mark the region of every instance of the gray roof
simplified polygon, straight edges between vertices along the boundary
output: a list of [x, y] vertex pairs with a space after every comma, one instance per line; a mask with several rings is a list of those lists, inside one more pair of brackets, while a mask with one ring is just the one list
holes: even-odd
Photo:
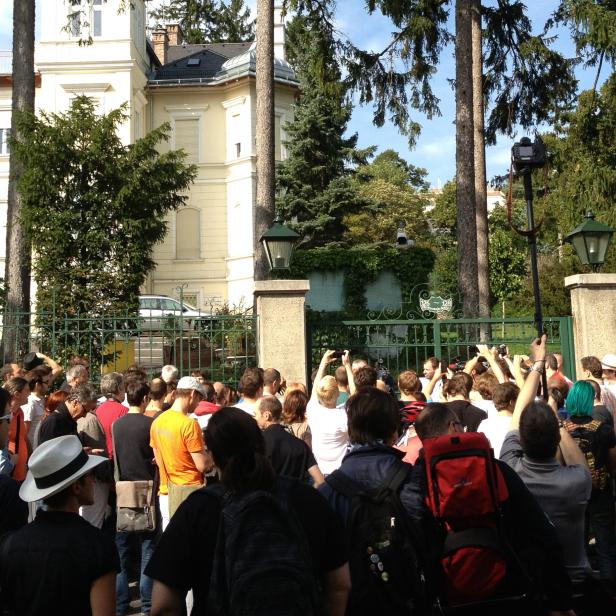
[[225, 57], [226, 59], [231, 58], [242, 53], [250, 48], [251, 42], [243, 42], [239, 43], [220, 43], [198, 44], [175, 45], [168, 48], [167, 59], [168, 63], [170, 63], [203, 50], [207, 50]]

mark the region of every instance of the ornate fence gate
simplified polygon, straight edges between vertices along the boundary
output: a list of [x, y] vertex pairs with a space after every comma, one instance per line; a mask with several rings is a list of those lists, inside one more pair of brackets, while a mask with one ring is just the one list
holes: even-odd
[[[316, 367], [326, 349], [349, 349], [354, 356], [367, 358], [373, 364], [381, 359], [394, 378], [404, 369], [414, 369], [420, 374], [426, 357], [434, 356], [450, 364], [456, 358], [466, 361], [469, 356], [469, 346], [484, 343], [492, 345], [507, 344], [510, 354], [527, 354], [530, 341], [537, 335], [533, 318], [487, 319], [386, 319], [386, 314], [382, 313], [364, 321], [354, 320], [329, 320], [311, 315], [307, 317], [308, 343], [308, 366]], [[570, 377], [575, 378], [575, 366], [571, 317], [550, 317], [544, 319], [544, 327], [548, 337], [549, 352], [560, 352], [563, 356], [563, 370]]]

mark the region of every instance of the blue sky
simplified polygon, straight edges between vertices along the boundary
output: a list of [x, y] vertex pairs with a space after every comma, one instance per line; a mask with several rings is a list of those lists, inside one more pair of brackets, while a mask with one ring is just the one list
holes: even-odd
[[[442, 116], [428, 120], [420, 114], [413, 116], [422, 124], [422, 132], [414, 150], [410, 150], [406, 140], [390, 122], [379, 129], [372, 124], [372, 107], [355, 107], [348, 131], [359, 133], [359, 147], [375, 145], [381, 150], [391, 148], [397, 150], [409, 162], [427, 169], [429, 182], [435, 187], [452, 178], [455, 173], [455, 132], [453, 122], [455, 111], [454, 95], [448, 80], [454, 78], [455, 68], [453, 49], [449, 48], [443, 52], [439, 69], [433, 80], [433, 90], [441, 102]], [[336, 19], [339, 30], [350, 38], [356, 45], [373, 50], [380, 50], [389, 39], [392, 28], [387, 20], [376, 14], [368, 17], [358, 0], [338, 0]], [[500, 136], [496, 145], [487, 149], [487, 178], [505, 173], [508, 167], [512, 140]], [[537, 31], [541, 29], [546, 19], [558, 4], [557, 0], [528, 0], [528, 15]], [[0, 50], [11, 49], [12, 27], [12, 1], [0, 0]], [[567, 31], [557, 31], [552, 34], [558, 36], [554, 47], [570, 57], [574, 55], [574, 50]], [[594, 70], [578, 67], [577, 74], [581, 89], [590, 87], [594, 79]], [[253, 10], [257, 0], [245, 0], [247, 5]], [[450, 19], [450, 30], [453, 31], [453, 19]], [[608, 72], [607, 66], [604, 70], [604, 77]]]

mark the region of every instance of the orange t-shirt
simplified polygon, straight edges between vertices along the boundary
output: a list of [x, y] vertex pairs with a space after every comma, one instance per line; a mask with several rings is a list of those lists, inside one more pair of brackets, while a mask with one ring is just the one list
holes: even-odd
[[[11, 475], [12, 478], [18, 481], [22, 481], [25, 479], [27, 470], [28, 450], [27, 440], [25, 428], [23, 412], [20, 407], [17, 411], [12, 413], [9, 427], [8, 448], [11, 453], [18, 452], [18, 457]], [[19, 423], [19, 440], [18, 444], [16, 443], [17, 435], [17, 427]]]
[[150, 432], [150, 446], [156, 450], [156, 456], [159, 461], [160, 485], [160, 494], [167, 494], [167, 480], [177, 485], [203, 485], [203, 476], [196, 467], [190, 454], [202, 452], [204, 448], [203, 436], [197, 421], [186, 416], [179, 412], [170, 409], [159, 416], [152, 424]]

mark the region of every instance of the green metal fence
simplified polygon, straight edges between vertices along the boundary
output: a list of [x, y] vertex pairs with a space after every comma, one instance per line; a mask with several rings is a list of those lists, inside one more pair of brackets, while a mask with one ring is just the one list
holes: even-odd
[[[483, 320], [472, 319], [374, 320], [359, 321], [351, 320], [327, 321], [320, 317], [308, 316], [308, 357], [310, 366], [317, 366], [324, 351], [328, 349], [349, 349], [353, 355], [365, 357], [373, 363], [381, 359], [394, 378], [404, 369], [414, 369], [420, 374], [426, 358], [433, 356], [449, 363], [456, 359], [466, 361], [469, 357], [469, 346], [485, 343], [492, 345], [507, 344], [510, 354], [527, 354], [530, 342], [536, 335], [536, 329], [532, 318], [491, 319]], [[543, 319], [548, 339], [549, 352], [562, 352], [564, 373], [575, 378], [575, 366], [571, 317], [552, 317]]]
[[134, 364], [142, 366], [152, 376], [165, 364], [175, 364], [183, 376], [195, 370], [201, 370], [208, 380], [235, 384], [247, 366], [257, 366], [256, 335], [257, 319], [249, 313], [229, 315], [216, 315], [201, 313], [188, 319], [177, 316], [138, 316], [127, 314], [106, 314], [97, 316], [61, 315], [55, 312], [3, 314], [0, 329], [2, 337], [1, 357], [4, 364], [8, 359], [18, 360], [29, 351], [43, 352], [65, 366], [72, 355], [83, 355], [89, 359], [91, 366], [91, 379], [96, 382], [101, 374], [115, 370], [121, 371]]

